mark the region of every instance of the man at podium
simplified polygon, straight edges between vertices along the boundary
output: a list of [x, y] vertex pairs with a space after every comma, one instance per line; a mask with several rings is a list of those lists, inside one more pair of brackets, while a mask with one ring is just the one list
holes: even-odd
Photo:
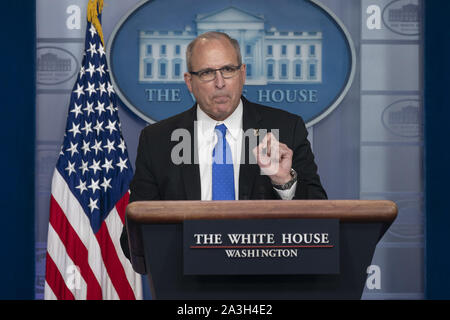
[[[186, 85], [197, 101], [193, 107], [184, 112], [146, 127], [142, 131], [140, 136], [135, 168], [135, 174], [130, 186], [130, 201], [155, 200], [233, 200], [278, 199], [288, 200], [295, 199], [326, 199], [327, 195], [321, 184], [303, 120], [298, 116], [282, 110], [256, 104], [245, 99], [242, 94], [246, 76], [246, 65], [242, 63], [242, 59], [238, 42], [222, 32], [207, 32], [194, 39], [187, 48], [186, 57], [188, 71], [183, 75]], [[123, 249], [128, 257], [128, 248], [125, 228], [121, 238]]]

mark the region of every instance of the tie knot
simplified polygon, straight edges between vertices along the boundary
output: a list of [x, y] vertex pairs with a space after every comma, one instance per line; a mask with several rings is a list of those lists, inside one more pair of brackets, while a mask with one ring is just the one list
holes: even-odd
[[221, 125], [217, 125], [215, 128], [215, 130], [220, 131], [222, 135], [222, 137], [225, 137], [227, 129], [228, 128], [224, 125], [226, 124], [219, 124]]

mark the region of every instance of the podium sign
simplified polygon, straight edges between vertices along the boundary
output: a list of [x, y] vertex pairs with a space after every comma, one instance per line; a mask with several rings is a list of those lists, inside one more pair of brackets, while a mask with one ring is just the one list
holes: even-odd
[[264, 219], [262, 220], [188, 220], [183, 222], [183, 262], [185, 275], [238, 275], [265, 274], [269, 275], [304, 274], [339, 274], [339, 219]]

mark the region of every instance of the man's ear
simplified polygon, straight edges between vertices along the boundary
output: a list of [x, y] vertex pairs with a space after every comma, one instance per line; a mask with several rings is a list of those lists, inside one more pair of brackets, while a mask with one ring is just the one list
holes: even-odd
[[185, 74], [184, 72], [184, 80], [187, 86], [189, 91], [192, 92], [192, 75], [190, 73], [186, 72]]
[[244, 84], [245, 84], [246, 78], [246, 64], [242, 64], [240, 71], [241, 72]]

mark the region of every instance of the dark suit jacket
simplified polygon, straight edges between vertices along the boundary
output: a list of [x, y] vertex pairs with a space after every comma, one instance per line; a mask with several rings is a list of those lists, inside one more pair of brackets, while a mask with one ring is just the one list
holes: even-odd
[[[136, 160], [135, 173], [130, 186], [130, 201], [153, 200], [201, 200], [201, 187], [198, 161], [195, 163], [196, 153], [194, 141], [194, 122], [196, 118], [196, 104], [191, 109], [167, 119], [146, 127], [141, 132]], [[321, 184], [317, 169], [307, 136], [307, 131], [301, 117], [284, 111], [252, 103], [242, 97], [243, 105], [243, 129], [244, 133], [249, 129], [265, 129], [269, 131], [273, 129], [279, 129], [279, 141], [286, 144], [293, 152], [293, 159], [292, 166], [298, 174], [298, 181], [294, 199], [326, 199], [327, 195]], [[268, 176], [260, 174], [260, 169], [254, 160], [252, 153], [249, 147], [250, 139], [244, 139], [242, 145], [242, 152], [239, 179], [239, 200], [258, 199], [279, 199], [278, 193], [274, 189]], [[185, 129], [190, 132], [191, 140], [187, 145], [191, 146], [190, 155], [191, 163], [175, 165], [171, 158], [172, 149], [181, 141], [171, 141], [172, 132], [176, 129]], [[123, 251], [128, 257], [128, 245], [125, 227], [121, 239]]]

